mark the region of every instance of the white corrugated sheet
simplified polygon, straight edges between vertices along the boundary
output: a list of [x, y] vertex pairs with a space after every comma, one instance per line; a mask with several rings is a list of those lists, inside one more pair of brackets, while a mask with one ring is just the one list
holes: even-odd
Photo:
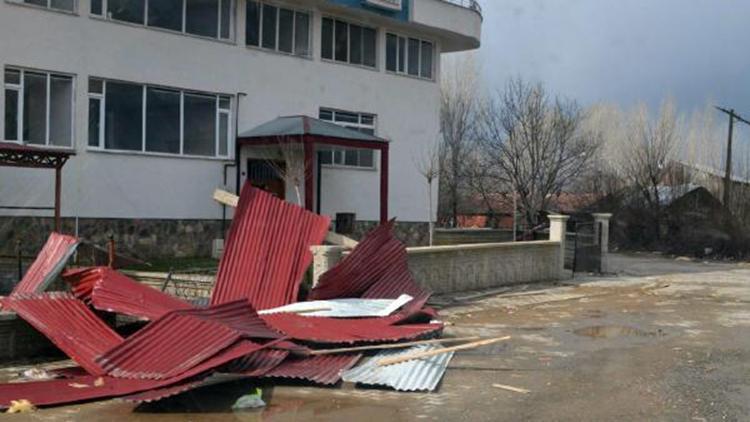
[[400, 391], [432, 391], [436, 389], [444, 374], [450, 360], [453, 356], [453, 352], [433, 356], [424, 358], [411, 360], [389, 366], [377, 366], [378, 361], [385, 358], [391, 358], [442, 348], [440, 344], [431, 344], [427, 345], [420, 345], [403, 350], [390, 350], [380, 352], [362, 365], [342, 373], [343, 381], [371, 385], [387, 386]]
[[259, 314], [289, 313], [295, 313], [305, 316], [322, 317], [345, 318], [370, 317], [384, 317], [391, 314], [413, 299], [411, 296], [405, 294], [396, 299], [358, 299], [352, 298], [299, 302], [275, 308], [260, 311]]

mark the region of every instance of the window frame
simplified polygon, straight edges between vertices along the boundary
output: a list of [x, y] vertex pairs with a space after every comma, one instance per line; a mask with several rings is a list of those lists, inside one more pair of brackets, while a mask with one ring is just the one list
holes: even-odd
[[[320, 58], [322, 62], [333, 63], [347, 65], [375, 71], [380, 71], [380, 60], [379, 47], [381, 43], [379, 36], [381, 32], [379, 27], [352, 20], [340, 18], [330, 15], [322, 15], [320, 28], [321, 32]], [[347, 57], [345, 61], [336, 59], [336, 23], [342, 23], [346, 25], [347, 42], [345, 50]], [[360, 55], [362, 63], [351, 63], [351, 57], [352, 25], [360, 27], [363, 30], [361, 36], [362, 47]], [[374, 31], [374, 39], [375, 43], [374, 48], [374, 66], [365, 65], [364, 30], [366, 29]], [[332, 21], [331, 48], [332, 58], [327, 58], [323, 56], [323, 22], [327, 19]]]
[[[246, 11], [249, 3], [256, 3], [258, 6], [258, 45], [247, 43], [247, 21], [245, 28], [245, 45], [247, 48], [276, 53], [288, 56], [310, 59], [313, 59], [313, 40], [314, 14], [312, 10], [280, 4], [272, 2], [256, 0], [245, 0]], [[264, 6], [268, 6], [276, 8], [276, 17], [275, 22], [276, 28], [275, 35], [274, 48], [263, 47]], [[292, 52], [283, 51], [279, 49], [281, 26], [281, 10], [283, 9], [292, 12], [292, 31], [291, 35], [292, 45]], [[308, 30], [306, 54], [298, 54], [296, 42], [297, 30], [297, 15], [307, 15], [308, 19]]]
[[[396, 37], [396, 70], [389, 70], [386, 64], [385, 69], [386, 73], [429, 81], [436, 81], [437, 65], [437, 59], [438, 55], [437, 48], [437, 44], [433, 39], [411, 36], [392, 31], [386, 31], [385, 35], [386, 39], [385, 46], [385, 57], [388, 58], [388, 44], [387, 40], [389, 35]], [[429, 43], [432, 47], [432, 56], [431, 77], [426, 77], [422, 75], [422, 48], [424, 43]], [[409, 52], [409, 39], [418, 41], [419, 47], [417, 54], [417, 65], [418, 75], [409, 74], [409, 66], [411, 59]], [[401, 63], [402, 56], [404, 59], [404, 63]], [[404, 49], [403, 53], [400, 49]]]
[[[360, 170], [377, 170], [377, 166], [375, 156], [375, 151], [371, 149], [361, 148], [349, 148], [337, 146], [332, 146], [318, 150], [321, 152], [330, 152], [331, 163], [321, 163], [322, 166], [333, 168], [340, 168]], [[344, 127], [355, 130], [368, 129], [372, 129], [374, 135], [377, 129], [378, 116], [373, 113], [344, 110], [326, 107], [320, 107], [318, 117], [322, 120]], [[369, 166], [361, 164], [361, 160], [360, 151], [364, 150], [371, 151], [373, 155], [372, 160], [372, 164]], [[357, 123], [351, 122], [337, 121], [335, 116], [339, 113], [353, 115], [357, 115]], [[346, 165], [346, 151], [357, 151], [357, 165]], [[326, 119], [321, 116], [324, 112], [331, 113], [331, 120]], [[372, 124], [363, 123], [364, 117], [368, 117], [372, 119]], [[336, 152], [340, 153], [341, 163], [336, 163]]]
[[[2, 139], [7, 142], [11, 142], [26, 145], [33, 145], [48, 148], [71, 150], [75, 148], [75, 121], [76, 115], [75, 111], [76, 101], [76, 75], [68, 73], [15, 66], [5, 66], [3, 69], [3, 98], [5, 102], [5, 91], [10, 90], [17, 92], [16, 136], [16, 140], [11, 140], [5, 139], [5, 129], [4, 127]], [[25, 75], [27, 72], [37, 74], [44, 74], [46, 86], [45, 111], [45, 138], [43, 144], [32, 143], [25, 139], [23, 135], [24, 131], [24, 117]], [[70, 134], [69, 145], [50, 144], [51, 107], [50, 109], [51, 87], [51, 80], [53, 76], [61, 77], [70, 79], [71, 86], [70, 113]], [[9, 70], [19, 72], [19, 84], [14, 84], [5, 82], [5, 72]]]
[[[160, 1], [158, 0], [144, 0], [144, 11], [142, 23], [132, 22], [116, 19], [109, 16], [108, 7], [108, 0], [100, 0], [102, 13], [98, 14], [92, 11], [93, 4], [93, 0], [91, 1], [88, 13], [91, 18], [104, 20], [110, 22], [138, 27], [175, 34], [208, 40], [234, 44], [236, 42], [237, 12], [237, 7], [240, 0], [217, 0], [217, 35], [214, 37], [187, 32], [187, 0], [182, 0], [182, 11], [181, 30], [177, 30], [151, 25], [148, 24], [149, 14], [149, 1]], [[222, 2], [230, 2], [229, 31], [229, 36], [226, 38], [222, 37]]]
[[52, 0], [46, 0], [47, 5], [45, 6], [35, 4], [31, 3], [27, 3], [23, 0], [5, 0], [7, 3], [27, 7], [59, 13], [67, 14], [78, 15], [79, 0], [73, 0], [73, 9], [71, 10], [64, 9], [52, 7]]
[[[226, 160], [231, 159], [234, 150], [232, 129], [234, 124], [232, 112], [235, 101], [235, 96], [229, 94], [209, 92], [160, 85], [106, 78], [95, 76], [89, 76], [87, 94], [88, 105], [93, 100], [99, 101], [99, 115], [97, 145], [90, 144], [90, 133], [87, 137], [86, 149], [91, 151], [113, 153], [148, 155], [177, 158], [186, 158], [216, 160]], [[108, 83], [118, 83], [136, 85], [140, 86], [142, 103], [141, 116], [141, 150], [115, 149], [106, 147], [106, 96]], [[179, 126], [180, 141], [179, 153], [159, 152], [146, 150], [147, 130], [147, 105], [148, 88], [180, 92], [180, 118]], [[184, 154], [185, 136], [185, 95], [193, 95], [211, 97], [215, 98], [215, 106], [214, 119], [215, 123], [214, 144], [214, 155]], [[220, 131], [220, 115], [225, 115], [227, 120], [226, 155], [220, 154], [221, 139], [219, 139]], [[91, 92], [91, 80], [101, 81], [102, 87], [101, 92]], [[222, 100], [229, 100], [228, 108], [221, 106]]]

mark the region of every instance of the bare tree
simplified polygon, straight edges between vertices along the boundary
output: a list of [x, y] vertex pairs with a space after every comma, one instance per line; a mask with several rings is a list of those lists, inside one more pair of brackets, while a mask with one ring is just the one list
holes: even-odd
[[501, 189], [511, 188], [515, 191], [519, 207], [528, 226], [533, 227], [539, 225], [540, 212], [545, 210], [552, 195], [560, 192], [582, 174], [594, 157], [600, 143], [600, 137], [581, 127], [584, 115], [581, 109], [575, 102], [549, 97], [542, 84], [529, 84], [520, 79], [513, 79], [507, 85], [505, 90], [486, 102], [481, 111], [478, 130], [478, 138], [482, 147], [485, 177], [495, 181], [495, 185]]
[[428, 219], [429, 241], [429, 246], [433, 246], [434, 223], [433, 212], [433, 184], [439, 176], [440, 172], [440, 152], [439, 145], [431, 144], [418, 156], [414, 157], [413, 161], [417, 170], [427, 183], [428, 191], [427, 199], [428, 207]]
[[639, 192], [642, 199], [649, 209], [653, 226], [653, 234], [656, 240], [660, 239], [660, 230], [665, 199], [661, 187], [668, 172], [678, 138], [677, 130], [678, 126], [672, 101], [665, 101], [656, 120], [652, 121], [645, 105], [639, 106], [633, 114], [629, 122], [626, 133], [626, 143], [627, 147], [622, 161], [622, 172], [628, 182]]
[[440, 149], [439, 159], [440, 177], [440, 205], [439, 210], [442, 220], [447, 220], [450, 225], [455, 227], [458, 223], [459, 205], [462, 195], [465, 191], [465, 181], [466, 160], [471, 150], [471, 138], [475, 121], [478, 101], [477, 96], [477, 71], [473, 59], [462, 60], [446, 61], [443, 66], [441, 85], [440, 127], [443, 140]]
[[[283, 137], [279, 137], [276, 145], [270, 149], [265, 151], [264, 158], [277, 174], [284, 182], [286, 187], [292, 187], [295, 193], [297, 205], [303, 205], [302, 197], [301, 193], [305, 178], [305, 169], [304, 156], [299, 144], [291, 142]], [[283, 165], [279, 165], [280, 161]]]

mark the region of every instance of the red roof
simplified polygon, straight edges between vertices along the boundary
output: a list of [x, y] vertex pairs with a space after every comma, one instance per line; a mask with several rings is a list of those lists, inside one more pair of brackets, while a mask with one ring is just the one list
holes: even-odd
[[407, 294], [413, 297], [423, 296], [428, 293], [416, 283], [409, 269], [406, 248], [393, 234], [394, 220], [379, 226], [366, 235], [364, 239], [356, 246], [352, 252], [339, 263], [321, 276], [319, 282], [311, 292], [310, 299], [317, 300], [360, 297], [365, 298], [396, 298], [403, 294]]
[[188, 303], [136, 281], [108, 267], [94, 267], [90, 268], [72, 270], [64, 274], [63, 278], [70, 284], [74, 294], [80, 299], [91, 304], [98, 310], [121, 313], [122, 314], [154, 320], [173, 310], [190, 309], [194, 307]]
[[32, 264], [26, 272], [23, 278], [15, 287], [11, 295], [26, 293], [42, 292], [57, 276], [62, 270], [67, 261], [75, 251], [78, 241], [75, 237], [60, 234], [53, 232], [50, 236]]
[[296, 301], [301, 280], [312, 260], [310, 246], [322, 243], [329, 228], [330, 219], [310, 212], [296, 205], [288, 203], [246, 183], [242, 191], [227, 240], [211, 299], [211, 304], [218, 304], [240, 299], [249, 299], [255, 308], [261, 310], [285, 305]]
[[22, 318], [41, 332], [57, 346], [90, 374], [101, 375], [106, 373], [95, 360], [97, 356], [122, 343], [123, 339], [102, 321], [80, 301], [66, 293], [48, 293], [44, 294], [23, 294], [11, 296], [5, 304], [16, 312]]
[[443, 324], [427, 324], [395, 325], [387, 318], [342, 319], [321, 317], [310, 317], [293, 314], [278, 313], [261, 316], [270, 326], [286, 334], [292, 339], [322, 343], [349, 343], [395, 341], [416, 338], [440, 331]]
[[337, 383], [341, 378], [340, 373], [354, 366], [361, 358], [362, 354], [342, 354], [338, 355], [323, 355], [307, 357], [296, 357], [285, 361], [277, 367], [266, 374], [265, 377], [299, 379], [326, 385], [332, 385]]

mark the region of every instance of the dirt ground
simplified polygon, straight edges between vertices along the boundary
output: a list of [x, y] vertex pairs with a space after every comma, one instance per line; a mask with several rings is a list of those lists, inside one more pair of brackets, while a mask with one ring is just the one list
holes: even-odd
[[[456, 354], [437, 393], [402, 393], [349, 386], [333, 389], [301, 385], [264, 387], [264, 398], [269, 405], [261, 411], [236, 413], [227, 410], [237, 395], [250, 390], [248, 383], [198, 390], [163, 403], [139, 406], [115, 400], [43, 410], [27, 415], [4, 415], [9, 420], [71, 420], [104, 421], [126, 419], [140, 421], [204, 420], [215, 421], [311, 420], [356, 421], [410, 421], [417, 420], [476, 421], [519, 420], [591, 421], [613, 420], [750, 421], [750, 265], [692, 262], [645, 255], [614, 255], [611, 260], [618, 276], [583, 276], [553, 285], [532, 285], [481, 293], [468, 293], [436, 298], [445, 320], [451, 322], [445, 333], [452, 336], [513, 336], [509, 342]], [[503, 384], [530, 390], [527, 394], [498, 389], [492, 384]], [[0, 377], [6, 377], [19, 368], [0, 369]]]

